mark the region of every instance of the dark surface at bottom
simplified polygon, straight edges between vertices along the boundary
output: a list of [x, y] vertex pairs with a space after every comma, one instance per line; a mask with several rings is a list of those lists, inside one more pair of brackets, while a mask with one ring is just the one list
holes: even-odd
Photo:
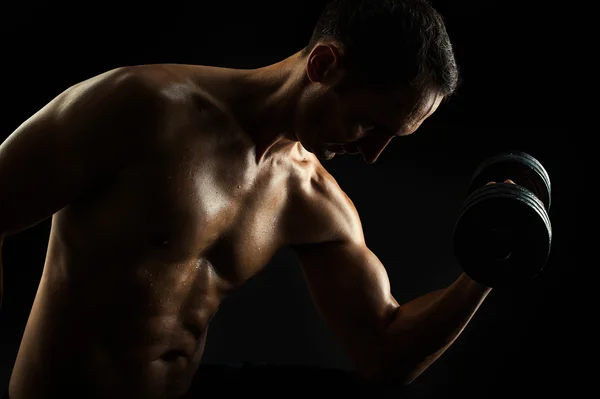
[[[337, 397], [370, 398], [392, 397], [397, 398], [407, 398], [407, 389], [400, 386], [385, 386], [368, 383], [354, 372], [305, 366], [261, 364], [237, 364], [233, 365], [200, 365], [190, 389], [181, 399], [191, 399], [207, 397], [235, 397], [239, 395], [255, 394], [281, 398], [299, 395], [314, 395], [333, 394]], [[6, 392], [1, 399], [10, 399]]]
[[187, 399], [198, 398], [211, 392], [233, 393], [245, 394], [250, 393], [273, 395], [284, 397], [291, 394], [295, 395], [299, 394], [306, 395], [333, 394], [337, 395], [355, 397], [382, 397], [378, 395], [392, 392], [394, 397], [405, 398], [403, 394], [408, 390], [401, 386], [389, 386], [377, 385], [364, 381], [356, 372], [305, 366], [261, 364], [241, 364], [239, 365], [203, 365], [199, 368], [190, 391], [183, 397]]

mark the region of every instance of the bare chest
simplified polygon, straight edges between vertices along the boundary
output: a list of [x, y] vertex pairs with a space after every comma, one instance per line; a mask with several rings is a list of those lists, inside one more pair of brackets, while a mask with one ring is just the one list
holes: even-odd
[[72, 242], [78, 242], [88, 254], [99, 248], [110, 248], [113, 256], [133, 264], [145, 261], [164, 265], [192, 265], [198, 262], [211, 265], [218, 276], [236, 286], [261, 270], [279, 248], [285, 244], [283, 221], [286, 205], [286, 173], [272, 169], [260, 170], [256, 165], [253, 154], [240, 141], [194, 140], [168, 141], [157, 147], [139, 162], [123, 171], [113, 180], [100, 187], [77, 206], [72, 207], [69, 223]]

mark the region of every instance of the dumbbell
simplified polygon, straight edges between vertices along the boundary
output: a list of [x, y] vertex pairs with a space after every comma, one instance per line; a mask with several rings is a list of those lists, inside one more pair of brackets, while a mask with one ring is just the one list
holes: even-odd
[[[552, 228], [548, 213], [551, 201], [551, 183], [547, 172], [539, 161], [527, 153], [512, 151], [498, 154], [483, 161], [477, 168], [470, 182], [467, 198], [464, 202], [455, 225], [453, 237], [455, 257], [467, 275], [474, 280], [488, 287], [500, 287], [515, 286], [529, 281], [537, 276], [543, 270], [550, 253], [552, 237]], [[511, 180], [516, 184], [504, 183], [505, 180]], [[493, 181], [497, 184], [486, 184]]]

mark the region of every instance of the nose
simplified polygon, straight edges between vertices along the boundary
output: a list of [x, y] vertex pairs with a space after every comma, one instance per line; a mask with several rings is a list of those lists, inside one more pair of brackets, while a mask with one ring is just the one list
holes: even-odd
[[364, 159], [367, 163], [371, 164], [377, 161], [380, 155], [387, 146], [394, 136], [388, 137], [369, 143], [365, 143], [359, 146], [358, 148]]

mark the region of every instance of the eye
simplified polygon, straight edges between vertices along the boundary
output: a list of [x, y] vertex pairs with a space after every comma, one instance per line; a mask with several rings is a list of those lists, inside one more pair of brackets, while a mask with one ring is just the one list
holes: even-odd
[[366, 119], [368, 120], [363, 120], [358, 123], [359, 130], [361, 135], [365, 134], [370, 131], [375, 129], [376, 125], [375, 124], [372, 120]]
[[363, 130], [368, 131], [373, 130], [375, 127], [374, 123], [361, 123], [360, 125]]

